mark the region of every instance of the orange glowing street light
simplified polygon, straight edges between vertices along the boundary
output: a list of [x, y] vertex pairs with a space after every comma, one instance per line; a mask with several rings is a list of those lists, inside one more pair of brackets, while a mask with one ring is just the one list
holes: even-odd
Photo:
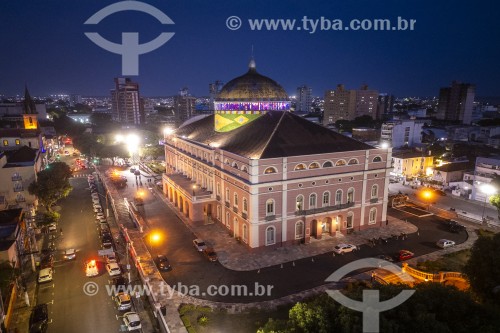
[[157, 244], [162, 240], [162, 236], [160, 232], [154, 231], [156, 232], [152, 232], [149, 236], [150, 243], [151, 247], [151, 252], [153, 252], [153, 248], [155, 244]]
[[433, 195], [432, 191], [428, 190], [424, 190], [426, 191], [423, 191], [422, 195], [425, 199], [429, 200], [431, 199]]

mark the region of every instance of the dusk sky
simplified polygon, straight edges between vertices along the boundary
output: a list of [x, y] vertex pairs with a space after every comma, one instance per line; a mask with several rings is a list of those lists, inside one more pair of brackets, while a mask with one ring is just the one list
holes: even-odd
[[[477, 96], [500, 96], [500, 30], [498, 19], [500, 4], [494, 0], [466, 1], [412, 1], [338, 0], [320, 1], [144, 1], [159, 9], [174, 21], [175, 25], [162, 25], [155, 17], [136, 11], [121, 12], [110, 15], [97, 25], [84, 25], [85, 21], [101, 8], [119, 1], [54, 1], [3, 0], [0, 6], [0, 95], [9, 96], [22, 93], [26, 82], [33, 96], [62, 93], [107, 96], [113, 85], [113, 78], [121, 75], [121, 56], [102, 49], [87, 38], [83, 32], [97, 32], [110, 41], [121, 43], [121, 32], [139, 32], [141, 44], [154, 39], [162, 32], [175, 32], [173, 38], [159, 48], [139, 57], [139, 75], [131, 78], [139, 83], [143, 96], [166, 96], [175, 94], [185, 85], [194, 96], [208, 95], [208, 84], [217, 80], [225, 82], [246, 72], [253, 44], [257, 71], [274, 79], [293, 95], [298, 85], [307, 84], [313, 88], [313, 95], [321, 95], [341, 82], [348, 88], [357, 88], [362, 84], [398, 96], [436, 96], [440, 87], [449, 85], [452, 80], [475, 83]], [[417, 20], [413, 31], [318, 31], [313, 34], [303, 29], [291, 31], [251, 31], [247, 19], [296, 19], [298, 26], [304, 16], [314, 19], [342, 19], [346, 25], [353, 19], [389, 19], [395, 23], [398, 17]], [[226, 27], [226, 18], [236, 15], [244, 22], [240, 29], [232, 31]]]

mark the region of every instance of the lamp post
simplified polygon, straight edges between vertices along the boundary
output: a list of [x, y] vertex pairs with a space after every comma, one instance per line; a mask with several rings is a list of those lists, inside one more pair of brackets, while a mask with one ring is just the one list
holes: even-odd
[[197, 187], [198, 186], [194, 185], [192, 187], [192, 192], [193, 198], [195, 195], [195, 191]]
[[497, 191], [495, 187], [490, 184], [484, 184], [480, 187], [481, 193], [482, 191], [485, 195], [484, 203], [483, 204], [482, 220], [484, 223], [485, 219], [484, 217], [485, 213], [486, 203], [487, 199]]
[[161, 239], [162, 238], [160, 233], [158, 232], [153, 232], [149, 235], [151, 250], [152, 253], [153, 251], [153, 246], [155, 243], [159, 243]]
[[422, 192], [422, 196], [428, 203], [428, 210], [430, 209], [431, 201], [431, 200], [433, 196], [433, 192], [430, 190], [425, 190]]
[[135, 155], [138, 150], [139, 145], [139, 141], [140, 141], [138, 136], [134, 134], [129, 134], [128, 136], [127, 134], [126, 140], [127, 146], [132, 159], [133, 164], [136, 164]]

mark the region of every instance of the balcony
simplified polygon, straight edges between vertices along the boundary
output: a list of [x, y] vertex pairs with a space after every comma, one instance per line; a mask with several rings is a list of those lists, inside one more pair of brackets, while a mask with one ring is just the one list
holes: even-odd
[[227, 201], [226, 200], [225, 205], [228, 209], [230, 207], [230, 203]]
[[11, 179], [13, 180], [11, 181], [21, 181], [22, 179], [22, 177], [18, 174], [14, 174]]
[[297, 216], [308, 215], [321, 213], [340, 210], [352, 207], [356, 204], [353, 202], [348, 202], [348, 203], [336, 205], [334, 206], [329, 206], [317, 208], [315, 208], [307, 210], [300, 210], [295, 212], [296, 217]]
[[24, 191], [24, 187], [21, 185], [16, 185], [18, 186], [14, 186], [13, 190], [15, 191], [13, 192], [20, 192]]
[[371, 198], [370, 201], [370, 203], [377, 203], [378, 202], [378, 198]]
[[248, 217], [246, 212], [242, 212], [241, 214], [242, 218], [246, 220]]
[[217, 201], [221, 201], [221, 196], [220, 195], [216, 195], [216, 199]]
[[272, 221], [276, 219], [276, 215], [267, 215], [265, 218], [266, 221]]
[[234, 206], [233, 207], [233, 211], [234, 213], [238, 213], [238, 207]]

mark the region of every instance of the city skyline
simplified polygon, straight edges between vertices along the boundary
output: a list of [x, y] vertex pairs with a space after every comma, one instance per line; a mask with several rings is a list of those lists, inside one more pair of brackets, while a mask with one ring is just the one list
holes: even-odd
[[[477, 96], [500, 96], [500, 91], [496, 83], [500, 71], [494, 62], [500, 54], [500, 48], [493, 43], [488, 49], [476, 46], [478, 36], [488, 36], [491, 41], [498, 39], [500, 32], [494, 28], [494, 14], [498, 4], [486, 0], [472, 6], [454, 4], [454, 8], [428, 1], [405, 3], [386, 1], [384, 5], [363, 3], [358, 1], [340, 4], [316, 1], [314, 6], [290, 0], [286, 6], [261, 2], [239, 3], [224, 1], [213, 3], [192, 2], [197, 6], [190, 7], [177, 2], [147, 1], [171, 18], [176, 24], [163, 27], [155, 18], [139, 12], [123, 12], [110, 15], [98, 25], [90, 27], [83, 24], [93, 13], [117, 1], [89, 1], [76, 5], [57, 1], [42, 3], [21, 2], [2, 4], [1, 40], [4, 45], [9, 45], [0, 62], [0, 94], [8, 96], [22, 93], [26, 82], [35, 96], [63, 93], [91, 96], [106, 96], [113, 87], [113, 78], [121, 75], [121, 56], [104, 50], [91, 42], [83, 32], [95, 31], [112, 41], [118, 42], [123, 31], [138, 31], [142, 43], [152, 40], [161, 32], [175, 32], [173, 38], [157, 50], [139, 57], [139, 75], [130, 77], [140, 83], [145, 96], [173, 96], [186, 85], [194, 96], [208, 96], [208, 84], [218, 80], [226, 82], [231, 78], [244, 73], [253, 49], [258, 71], [275, 79], [293, 96], [296, 88], [304, 84], [312, 88], [314, 96], [322, 96], [325, 90], [334, 89], [339, 82], [353, 89], [365, 84], [379, 91], [399, 96], [437, 96], [440, 89], [454, 80], [477, 85]], [[358, 18], [395, 20], [399, 17], [416, 20], [415, 31], [318, 31], [251, 31], [247, 20], [264, 18], [301, 20], [305, 16], [312, 19], [322, 18], [349, 20]], [[227, 18], [234, 15], [240, 17], [244, 23], [240, 30], [230, 30], [226, 25]]]

